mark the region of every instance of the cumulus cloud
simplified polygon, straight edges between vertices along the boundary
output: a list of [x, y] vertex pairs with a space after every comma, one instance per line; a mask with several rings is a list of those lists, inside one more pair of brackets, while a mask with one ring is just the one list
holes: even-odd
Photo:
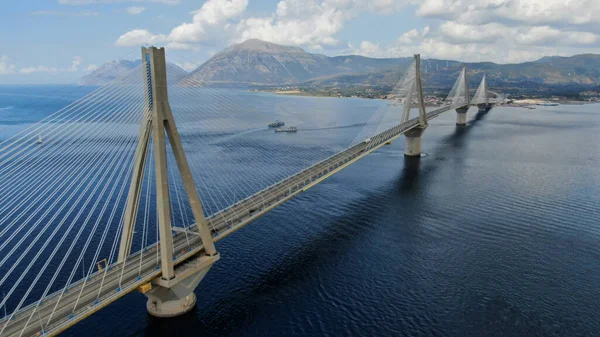
[[[50, 73], [73, 72], [78, 72], [83, 63], [83, 58], [79, 56], [74, 56], [69, 67], [60, 68], [47, 66], [43, 65], [33, 66], [28, 66], [17, 69], [16, 65], [10, 64], [7, 56], [0, 56], [0, 75], [5, 74], [25, 74], [25, 75], [37, 73]], [[91, 65], [87, 67], [88, 72], [93, 66], [95, 71], [96, 65]]]
[[[422, 30], [412, 30], [402, 34], [393, 44], [386, 46], [380, 46], [377, 42], [363, 41], [357, 49], [350, 46], [349, 53], [373, 57], [407, 57], [419, 52], [424, 58], [450, 59], [471, 62], [492, 61], [502, 63], [509, 63], [535, 60], [547, 55], [557, 55], [561, 54], [557, 48], [540, 45], [521, 45], [517, 44], [519, 29], [506, 27], [506, 31], [500, 30], [501, 34], [496, 34], [493, 29], [496, 24], [477, 30], [480, 26], [449, 25], [442, 29], [443, 25], [433, 32], [427, 27]], [[458, 33], [464, 30], [477, 32], [464, 35]]]
[[120, 36], [116, 42], [116, 46], [134, 46], [139, 45], [160, 43], [164, 42], [168, 39], [166, 35], [155, 35], [148, 31], [143, 29], [136, 29], [128, 32]]
[[493, 61], [501, 63], [531, 61], [547, 55], [569, 55], [586, 52], [600, 52], [600, 31], [596, 28], [600, 20], [600, 16], [592, 14], [600, 12], [600, 1], [594, 0], [567, 1], [561, 0], [424, 0], [416, 4], [416, 15], [432, 19], [438, 19], [440, 23], [425, 31], [411, 30], [402, 34], [393, 44], [382, 46], [376, 41], [362, 41], [358, 47], [350, 46], [350, 52], [368, 56], [389, 57], [408, 56], [418, 52], [427, 57], [454, 59], [469, 61]]
[[414, 29], [402, 34], [398, 40], [398, 43], [412, 45], [424, 38], [429, 32], [431, 27], [427, 26], [426, 27], [425, 26], [421, 32], [420, 32], [416, 29]]
[[211, 39], [211, 34], [216, 28], [219, 29], [231, 19], [238, 17], [245, 11], [248, 5], [248, 0], [208, 0], [202, 6], [194, 15], [192, 23], [185, 23], [173, 29], [169, 35], [169, 41], [183, 43], [204, 41]]
[[129, 14], [133, 15], [137, 15], [141, 13], [147, 9], [145, 7], [137, 6], [132, 6], [125, 9], [125, 11]]
[[193, 49], [192, 45], [209, 41], [228, 41], [239, 42], [247, 39], [256, 38], [282, 44], [304, 46], [314, 49], [337, 45], [339, 41], [336, 36], [344, 27], [345, 23], [365, 11], [377, 12], [383, 15], [393, 13], [414, 0], [281, 0], [277, 5], [273, 14], [262, 16], [253, 16], [241, 18], [248, 6], [248, 0], [207, 0], [199, 10], [193, 12], [193, 18], [191, 22], [182, 24], [172, 29], [168, 35], [162, 34], [153, 34], [147, 30], [139, 29], [125, 33], [117, 41], [117, 45], [123, 46], [134, 45], [148, 41], [158, 41], [170, 43], [174, 47], [180, 49]]
[[219, 40], [221, 31], [226, 30], [230, 27], [229, 21], [240, 16], [246, 9], [248, 4], [248, 0], [208, 0], [198, 10], [193, 12], [192, 22], [182, 24], [173, 28], [169, 35], [161, 34], [154, 34], [147, 30], [143, 29], [136, 29], [128, 32], [120, 36], [116, 43], [119, 46], [133, 46], [143, 44], [147, 44], [168, 42], [173, 49], [195, 49], [190, 43], [195, 43], [204, 41]]
[[[155, 33], [143, 28], [132, 30], [121, 35], [115, 43], [120, 46], [128, 46], [146, 44], [165, 44], [168, 48], [183, 50], [199, 50], [199, 45], [208, 44], [220, 46], [255, 38], [286, 45], [300, 46], [313, 50], [345, 48], [340, 38], [340, 34], [354, 18], [366, 12], [387, 15], [405, 9], [417, 15], [428, 19], [429, 26], [405, 31], [392, 44], [383, 44], [375, 40], [348, 43], [347, 52], [368, 56], [383, 57], [409, 56], [420, 51], [425, 57], [448, 58], [470, 61], [518, 62], [532, 60], [547, 55], [560, 55], [600, 51], [600, 14], [600, 1], [594, 0], [343, 0], [280, 0], [270, 13], [259, 15], [246, 13], [249, 0], [207, 0], [200, 8], [192, 13], [192, 19], [175, 27], [168, 33]], [[110, 0], [60, 0], [70, 2], [93, 2]]]
[[386, 57], [390, 54], [388, 48], [382, 48], [379, 43], [375, 43], [368, 41], [362, 41], [356, 48], [352, 43], [348, 43], [349, 53], [355, 55], [359, 55], [373, 57]]
[[292, 45], [303, 45], [308, 46], [314, 49], [319, 49], [324, 45], [334, 45], [339, 42], [334, 36], [341, 31], [344, 25], [344, 12], [334, 8], [325, 8], [321, 11], [316, 11], [310, 14], [306, 17], [297, 17], [289, 18], [287, 13], [280, 17], [276, 16], [263, 18], [251, 18], [241, 21], [238, 25], [235, 39], [237, 42], [253, 38], [260, 39], [276, 43]]
[[78, 71], [79, 67], [82, 63], [83, 62], [83, 58], [79, 56], [74, 56], [72, 61], [71, 66], [68, 70], [73, 72]]
[[600, 22], [600, 17], [596, 14], [600, 12], [600, 3], [596, 0], [579, 0], [575, 1], [555, 0], [431, 0], [423, 0], [419, 6], [416, 14], [427, 17], [436, 17], [466, 23], [480, 23], [505, 20], [530, 24], [584, 24]]
[[412, 2], [408, 0], [316, 0], [283, 0], [278, 3], [276, 11], [273, 15], [262, 17], [251, 17], [241, 21], [237, 26], [234, 41], [238, 42], [252, 38], [256, 38], [282, 44], [304, 46], [314, 49], [320, 49], [324, 47], [337, 45], [339, 41], [336, 36], [344, 27], [345, 23], [365, 11], [373, 11], [382, 14], [390, 14]]
[[476, 26], [449, 21], [444, 23], [440, 27], [440, 33], [449, 41], [457, 44], [466, 43], [494, 43], [506, 36], [514, 33], [510, 27], [494, 22]]
[[42, 73], [54, 73], [59, 72], [59, 69], [57, 68], [42, 66], [37, 66], [35, 67], [25, 67], [20, 69], [19, 72], [23, 74]]
[[11, 74], [16, 72], [15, 67], [14, 65], [9, 63], [9, 60], [7, 56], [1, 54], [0, 59], [0, 75], [7, 74]]
[[530, 27], [519, 30], [515, 38], [517, 43], [523, 45], [547, 45], [551, 44], [560, 45], [571, 45], [575, 46], [582, 45], [580, 46], [592, 45], [599, 41], [599, 36], [596, 34], [588, 32], [564, 31], [548, 26], [537, 26], [533, 27]]

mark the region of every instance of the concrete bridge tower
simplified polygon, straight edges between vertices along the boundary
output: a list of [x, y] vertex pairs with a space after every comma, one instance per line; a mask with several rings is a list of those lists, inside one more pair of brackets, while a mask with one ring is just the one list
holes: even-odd
[[[167, 72], [164, 48], [142, 48], [142, 57], [147, 87], [146, 95], [149, 108], [143, 119], [135, 157], [133, 174], [128, 196], [120, 245], [118, 263], [125, 263], [130, 253], [145, 168], [152, 136], [156, 177], [156, 192], [160, 248], [160, 266], [162, 275], [154, 279], [145, 294], [148, 298], [147, 308], [150, 314], [159, 317], [170, 317], [180, 315], [190, 310], [195, 306], [196, 298], [193, 291], [211, 267], [219, 258], [204, 216], [203, 210], [168, 100], [167, 83]], [[178, 268], [174, 259], [168, 174], [166, 137], [169, 140], [196, 223], [197, 230], [204, 249], [204, 254], [192, 257], [186, 261], [185, 267]]]
[[465, 65], [461, 74], [461, 75], [462, 86], [464, 89], [465, 94], [463, 99], [465, 103], [465, 106], [456, 109], [457, 114], [457, 118], [456, 125], [467, 125], [467, 113], [469, 109], [470, 101], [468, 82], [467, 75], [467, 69]]
[[475, 95], [473, 101], [477, 104], [479, 112], [488, 112], [493, 107], [490, 103], [490, 99], [489, 94], [487, 82], [486, 75], [484, 75]]
[[414, 55], [415, 61], [415, 76], [414, 87], [410, 89], [404, 105], [403, 122], [407, 121], [409, 117], [413, 94], [416, 93], [418, 97], [419, 125], [416, 127], [408, 131], [404, 134], [406, 139], [405, 148], [405, 156], [412, 156], [416, 157], [421, 155], [421, 138], [428, 125], [426, 114], [422, 85], [420, 65], [421, 64], [420, 55]]

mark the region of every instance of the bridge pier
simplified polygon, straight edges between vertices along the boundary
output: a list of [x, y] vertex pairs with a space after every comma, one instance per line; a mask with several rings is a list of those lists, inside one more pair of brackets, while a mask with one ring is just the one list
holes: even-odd
[[423, 126], [419, 126], [412, 129], [408, 131], [404, 134], [406, 139], [405, 146], [405, 156], [413, 157], [421, 155], [421, 137], [425, 130], [427, 125]]
[[492, 104], [486, 103], [482, 103], [477, 105], [479, 112], [484, 113], [485, 113], [489, 112], [492, 108]]
[[456, 125], [466, 125], [467, 123], [467, 113], [469, 109], [468, 105], [467, 107], [463, 107], [456, 109], [457, 115]]
[[196, 303], [196, 297], [194, 290], [206, 275], [212, 266], [219, 258], [219, 254], [212, 256], [203, 256], [177, 267], [175, 271], [176, 275], [174, 279], [168, 280], [158, 277], [152, 281], [152, 289], [144, 293], [148, 297], [147, 306], [147, 310], [150, 315], [162, 318], [174, 317], [182, 315], [193, 309]]

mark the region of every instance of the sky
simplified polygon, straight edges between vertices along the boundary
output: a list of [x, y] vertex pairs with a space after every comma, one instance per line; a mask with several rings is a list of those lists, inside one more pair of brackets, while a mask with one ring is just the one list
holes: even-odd
[[425, 58], [449, 59], [470, 62], [518, 63], [555, 55], [566, 56], [585, 53], [600, 53], [600, 1], [596, 0], [270, 0], [3, 0], [0, 4], [0, 84], [71, 83], [108, 61], [122, 59], [138, 59], [141, 45], [166, 46], [169, 60], [190, 71], [227, 46], [251, 38], [257, 38], [281, 44], [301, 47], [311, 52], [329, 55], [355, 54], [374, 57], [404, 57], [419, 53]]

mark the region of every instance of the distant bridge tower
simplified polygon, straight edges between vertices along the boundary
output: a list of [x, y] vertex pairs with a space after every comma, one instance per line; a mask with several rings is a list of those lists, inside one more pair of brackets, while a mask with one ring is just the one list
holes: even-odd
[[404, 105], [403, 122], [407, 121], [409, 119], [410, 109], [412, 105], [412, 99], [414, 94], [416, 93], [418, 97], [419, 125], [405, 133], [406, 144], [405, 145], [405, 156], [421, 156], [421, 138], [428, 125], [425, 107], [420, 67], [421, 65], [420, 55], [416, 55], [414, 55], [415, 61], [415, 76], [414, 87], [410, 89]]
[[[135, 158], [133, 174], [128, 196], [120, 245], [118, 263], [124, 263], [131, 252], [133, 232], [137, 214], [145, 169], [152, 136], [156, 177], [156, 193], [160, 246], [161, 276], [152, 280], [152, 289], [144, 294], [149, 298], [147, 308], [150, 314], [160, 317], [170, 317], [180, 315], [190, 310], [195, 306], [196, 298], [193, 291], [211, 267], [219, 258], [204, 216], [202, 206], [191, 173], [168, 100], [166, 63], [164, 48], [142, 48], [142, 57], [147, 86], [147, 95], [150, 112], [143, 117]], [[173, 240], [171, 224], [171, 216], [166, 144], [166, 137], [170, 143], [196, 223], [197, 229], [204, 248], [205, 255], [187, 260], [185, 270], [178, 270], [175, 265], [173, 255]]]
[[465, 106], [456, 109], [457, 115], [456, 125], [467, 125], [467, 113], [469, 109], [470, 101], [468, 82], [467, 75], [467, 68], [465, 65], [460, 76], [460, 81], [462, 82], [461, 86], [464, 91], [464, 98], [461, 99], [461, 104], [463, 100], [465, 105]]
[[491, 110], [492, 106], [490, 102], [489, 92], [487, 82], [486, 75], [484, 75], [475, 95], [473, 99], [473, 103], [478, 105], [479, 112], [487, 112]]

